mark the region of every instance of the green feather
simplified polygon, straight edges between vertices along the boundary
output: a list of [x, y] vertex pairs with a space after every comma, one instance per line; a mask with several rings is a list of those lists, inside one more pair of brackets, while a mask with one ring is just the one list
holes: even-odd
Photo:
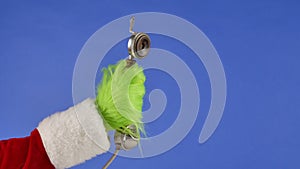
[[[110, 65], [106, 68], [102, 68], [103, 76], [101, 82], [98, 87], [98, 91], [96, 99], [96, 103], [98, 110], [99, 114], [103, 117], [105, 124], [108, 129], [113, 129], [126, 134], [129, 134], [137, 138], [140, 138], [140, 134], [141, 132], [145, 134], [144, 127], [142, 120], [142, 113], [143, 99], [145, 92], [145, 87], [144, 83], [146, 79], [142, 67], [138, 66], [138, 64], [134, 64], [128, 68], [125, 60], [120, 60], [116, 65]], [[137, 133], [134, 133], [126, 127], [133, 124], [137, 129]]]

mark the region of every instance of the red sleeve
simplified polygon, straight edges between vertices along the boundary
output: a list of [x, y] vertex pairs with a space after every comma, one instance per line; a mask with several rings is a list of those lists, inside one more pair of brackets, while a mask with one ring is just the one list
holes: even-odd
[[29, 137], [21, 138], [15, 138], [7, 140], [1, 141], [0, 142], [0, 169], [54, 169], [54, 167], [51, 163], [44, 148], [40, 135], [37, 129], [33, 130], [35, 131], [32, 131], [30, 136]]

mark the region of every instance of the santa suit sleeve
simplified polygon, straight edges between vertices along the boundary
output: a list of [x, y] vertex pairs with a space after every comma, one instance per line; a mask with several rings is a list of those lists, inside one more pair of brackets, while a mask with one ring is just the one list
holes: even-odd
[[40, 123], [36, 129], [32, 131], [30, 137], [12, 139], [0, 141], [0, 169], [51, 169], [56, 168], [58, 169], [69, 168], [84, 162], [109, 150], [110, 144], [106, 130], [102, 119], [97, 110], [93, 99], [87, 99], [82, 102], [72, 107], [65, 111], [56, 113], [46, 118]]

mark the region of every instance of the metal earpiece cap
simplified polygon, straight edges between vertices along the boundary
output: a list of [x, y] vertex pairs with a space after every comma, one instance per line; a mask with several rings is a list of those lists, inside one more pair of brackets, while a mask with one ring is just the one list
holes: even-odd
[[148, 55], [148, 54], [150, 50], [150, 46], [151, 42], [150, 43], [150, 38], [147, 34], [143, 33], [136, 33], [131, 36], [128, 42], [128, 49], [129, 55], [135, 58], [139, 58], [139, 59], [143, 58]]
[[140, 59], [143, 58], [148, 55], [148, 54], [150, 50], [151, 41], [149, 36], [145, 33], [139, 32], [137, 33], [132, 30], [133, 29], [134, 21], [134, 17], [132, 17], [130, 21], [130, 27], [129, 32], [132, 33], [131, 37], [129, 38], [128, 45], [129, 59], [138, 58]]

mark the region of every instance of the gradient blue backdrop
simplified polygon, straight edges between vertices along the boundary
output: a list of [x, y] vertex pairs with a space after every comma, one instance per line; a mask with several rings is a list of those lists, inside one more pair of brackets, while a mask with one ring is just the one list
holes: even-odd
[[[111, 168], [154, 168], [225, 169], [239, 168], [252, 169], [270, 168], [275, 169], [293, 169], [300, 168], [300, 137], [299, 133], [300, 125], [299, 98], [300, 81], [299, 76], [300, 22], [299, 1], [277, 0], [262, 0], [242, 1], [238, 0], [182, 1], [167, 0], [161, 1], [126, 1], [122, 0], [88, 1], [79, 0], [43, 1], [8, 1], [0, 0], [0, 139], [26, 136], [34, 129], [43, 118], [57, 111], [62, 110], [73, 105], [72, 98], [72, 77], [74, 65], [79, 52], [86, 41], [97, 29], [115, 19], [132, 13], [152, 11], [170, 13], [186, 19], [200, 28], [210, 39], [215, 46], [223, 63], [227, 77], [228, 93], [226, 106], [223, 118], [214, 135], [205, 144], [199, 145], [198, 138], [210, 105], [210, 86], [208, 77], [204, 67], [192, 51], [183, 44], [173, 39], [164, 36], [152, 35], [154, 47], [170, 50], [182, 58], [193, 70], [198, 81], [201, 94], [201, 106], [196, 124], [186, 138], [175, 148], [161, 155], [145, 159], [137, 159], [119, 158], [112, 164]], [[172, 123], [177, 115], [180, 101], [178, 87], [174, 79], [166, 74], [156, 70], [148, 70], [146, 73], [148, 77], [147, 86], [148, 90], [159, 88], [165, 91], [168, 98], [168, 105], [162, 117], [146, 126], [149, 134], [154, 135], [166, 130]], [[126, 46], [126, 41], [121, 41], [107, 55], [101, 66], [113, 63], [127, 55]], [[74, 168], [75, 169], [93, 169], [100, 168], [110, 156], [109, 152]], [[150, 107], [147, 100], [144, 109]]]

